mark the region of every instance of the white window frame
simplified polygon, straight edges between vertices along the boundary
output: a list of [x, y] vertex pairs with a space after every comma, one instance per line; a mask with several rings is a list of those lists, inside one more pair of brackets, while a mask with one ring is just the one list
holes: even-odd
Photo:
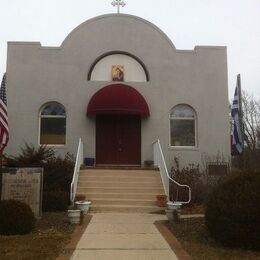
[[[197, 129], [197, 114], [194, 108], [191, 106], [187, 104], [177, 104], [170, 110], [169, 117], [169, 147], [172, 149], [177, 149], [198, 150], [198, 146]], [[182, 145], [177, 146], [171, 145], [171, 120], [193, 120], [194, 122], [194, 131], [195, 145], [193, 146], [180, 146]], [[181, 105], [189, 107], [193, 112], [194, 113], [194, 117], [175, 117], [171, 116], [173, 110], [180, 105]]]
[[[66, 146], [67, 142], [67, 112], [64, 105], [58, 102], [54, 101], [52, 101], [45, 103], [40, 109], [38, 119], [39, 123], [38, 124], [38, 144], [39, 146], [43, 145], [48, 147], [63, 148]], [[41, 144], [41, 119], [44, 118], [65, 118], [65, 128], [66, 126], [65, 133], [65, 143], [63, 144]], [[42, 112], [47, 105], [51, 105], [49, 104], [56, 104], [62, 106], [65, 112], [65, 115], [41, 115]]]

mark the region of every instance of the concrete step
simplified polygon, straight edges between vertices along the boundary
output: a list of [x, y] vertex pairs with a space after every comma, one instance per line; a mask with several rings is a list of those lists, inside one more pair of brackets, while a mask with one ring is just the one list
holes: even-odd
[[156, 195], [164, 194], [164, 191], [160, 175], [158, 169], [142, 169], [136, 167], [132, 168], [94, 168], [81, 169], [79, 179], [77, 190], [77, 194], [84, 194], [88, 200], [92, 200], [91, 211], [98, 212], [151, 212], [160, 211], [164, 208], [156, 207]]
[[157, 167], [148, 167], [137, 165], [136, 166], [130, 165], [103, 165], [90, 166], [92, 167], [81, 165], [81, 170], [131, 170], [129, 171], [134, 170], [151, 171], [157, 171], [160, 169]]
[[80, 176], [93, 176], [91, 177], [97, 176], [116, 177], [124, 176], [133, 177], [144, 177], [159, 176], [159, 171], [155, 170], [151, 171], [145, 170], [113, 170], [109, 169], [101, 170], [94, 170], [89, 169], [85, 170], [81, 170], [80, 172]]
[[89, 175], [81, 176], [80, 174], [78, 181], [102, 181], [106, 182], [106, 181], [110, 182], [115, 181], [124, 182], [122, 181], [133, 182], [160, 182], [161, 180], [160, 176], [158, 175], [146, 177], [135, 176], [137, 177], [129, 176], [102, 176], [104, 175], [88, 176]]
[[94, 193], [86, 193], [86, 199], [90, 200], [99, 199], [115, 199], [119, 198], [124, 199], [137, 199], [152, 200], [156, 200], [156, 195], [159, 195], [156, 193], [146, 193], [148, 194], [140, 193], [98, 193], [92, 192]]
[[126, 206], [116, 205], [91, 205], [90, 210], [90, 212], [122, 212], [145, 213], [149, 213], [162, 212], [166, 209], [164, 207], [150, 206], [134, 206], [130, 205]]
[[101, 181], [90, 182], [85, 181], [81, 181], [79, 182], [78, 183], [78, 187], [91, 188], [95, 187], [98, 188], [103, 188], [101, 187], [107, 188], [112, 187], [110, 188], [115, 188], [119, 187], [124, 188], [160, 188], [162, 184], [159, 182], [123, 182], [115, 181], [111, 182], [105, 181], [107, 182]]
[[106, 187], [105, 185], [102, 187], [82, 187], [78, 186], [77, 191], [78, 194], [84, 194], [96, 192], [97, 193], [114, 193], [112, 192], [121, 193], [133, 193], [131, 194], [139, 193], [148, 194], [152, 193], [156, 193], [157, 195], [162, 194], [164, 194], [164, 190], [163, 187], [159, 188], [153, 188], [135, 187], [130, 188], [114, 187]]
[[104, 170], [120, 170], [133, 171], [137, 170], [146, 171], [159, 171], [159, 168], [157, 167], [133, 167], [129, 166], [127, 167], [82, 167], [79, 169], [84, 170], [91, 170], [95, 171]]
[[93, 206], [94, 205], [119, 205], [126, 206], [130, 205], [143, 206], [156, 206], [156, 202], [155, 200], [151, 200], [133, 199], [135, 200], [127, 199], [123, 199], [119, 198], [121, 199], [95, 199], [91, 200]]

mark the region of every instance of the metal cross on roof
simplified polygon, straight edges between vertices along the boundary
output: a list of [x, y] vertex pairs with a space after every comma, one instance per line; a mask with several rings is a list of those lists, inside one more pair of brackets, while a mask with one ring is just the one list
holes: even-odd
[[114, 7], [117, 6], [117, 13], [120, 13], [120, 6], [124, 7], [126, 4], [124, 1], [125, 0], [115, 0], [111, 3]]

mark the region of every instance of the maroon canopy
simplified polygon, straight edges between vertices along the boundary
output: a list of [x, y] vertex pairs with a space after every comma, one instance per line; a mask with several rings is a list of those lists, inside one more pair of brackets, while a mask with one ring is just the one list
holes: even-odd
[[141, 94], [137, 90], [132, 87], [122, 84], [112, 84], [114, 85], [109, 85], [101, 89], [94, 94], [90, 100], [87, 109], [87, 115], [104, 114], [137, 114], [143, 116], [148, 116], [150, 115], [148, 106], [145, 100]]

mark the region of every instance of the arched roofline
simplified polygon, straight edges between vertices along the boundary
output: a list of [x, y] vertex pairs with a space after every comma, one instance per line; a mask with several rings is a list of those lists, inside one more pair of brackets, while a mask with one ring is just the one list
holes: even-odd
[[94, 69], [98, 62], [102, 60], [104, 58], [108, 56], [117, 54], [126, 55], [136, 60], [142, 67], [145, 73], [147, 82], [150, 81], [150, 76], [148, 70], [145, 65], [142, 61], [141, 59], [134, 55], [130, 53], [123, 51], [109, 51], [111, 52], [107, 52], [101, 55], [97, 58], [94, 61], [90, 67], [88, 74], [87, 80], [91, 80], [91, 76]]
[[64, 40], [61, 45], [62, 48], [70, 38], [72, 38], [74, 33], [82, 27], [86, 25], [96, 21], [102, 19], [113, 17], [124, 17], [136, 20], [137, 21], [147, 24], [160, 34], [162, 35], [162, 36], [169, 44], [175, 51], [176, 49], [174, 45], [168, 36], [158, 27], [152, 23], [140, 17], [132, 15], [126, 14], [104, 14], [106, 15], [101, 15], [90, 19], [82, 23], [71, 31]]

